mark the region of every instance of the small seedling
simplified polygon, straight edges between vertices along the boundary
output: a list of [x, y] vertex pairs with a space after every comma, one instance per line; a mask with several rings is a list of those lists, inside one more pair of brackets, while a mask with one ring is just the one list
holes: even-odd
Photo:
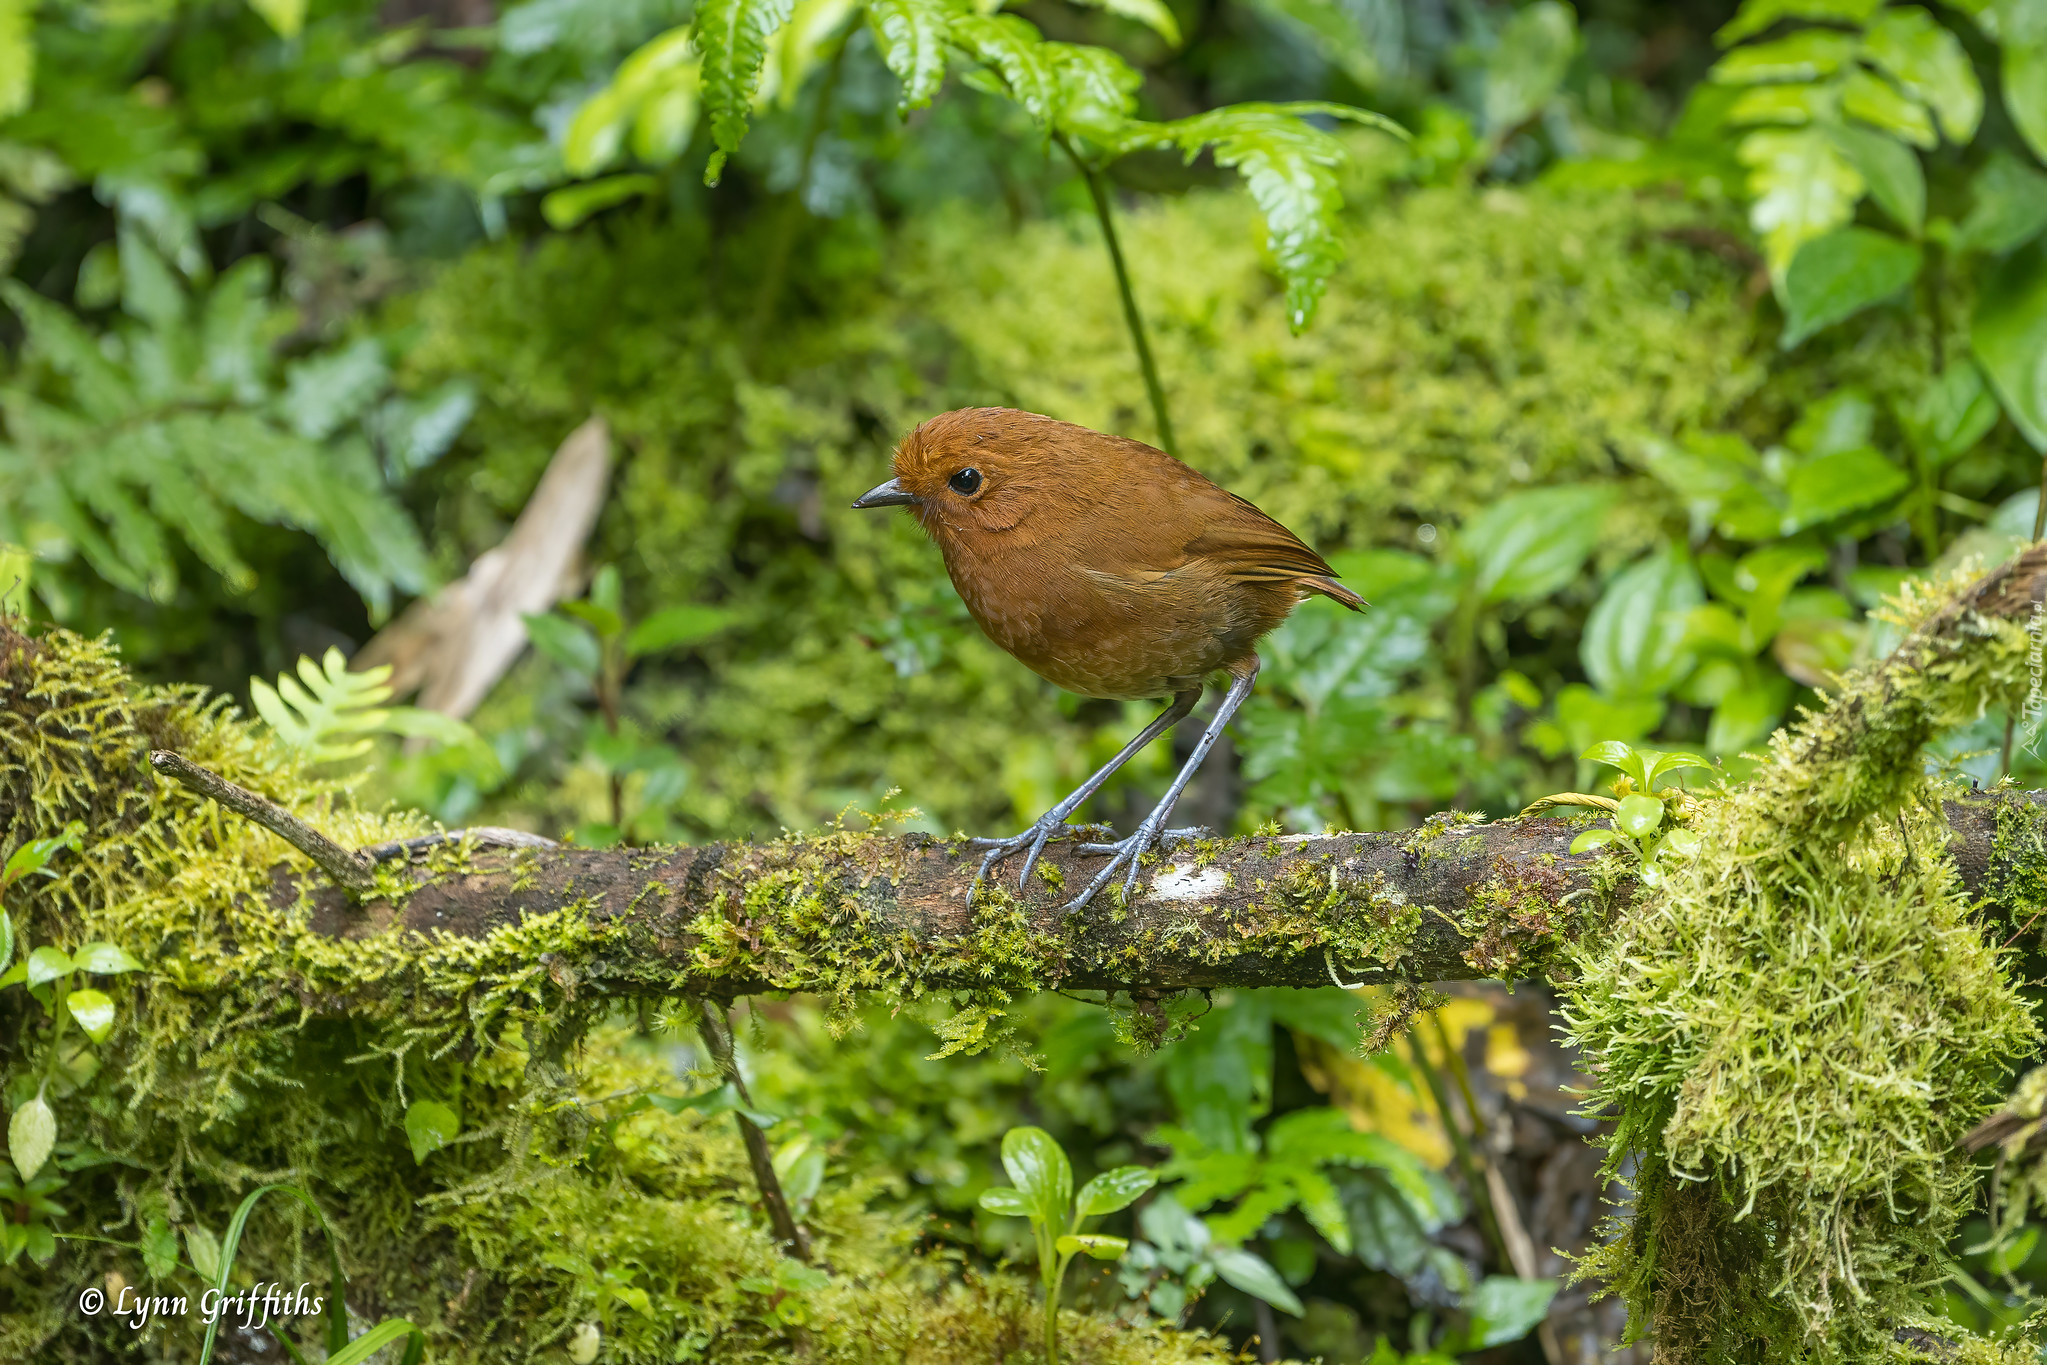
[[1617, 801], [1609, 803], [1613, 817], [1607, 825], [1585, 830], [1572, 841], [1569, 851], [1576, 854], [1616, 845], [1634, 852], [1638, 863], [1638, 874], [1644, 885], [1656, 886], [1663, 878], [1659, 855], [1687, 856], [1696, 851], [1700, 841], [1696, 834], [1681, 828], [1664, 829], [1670, 801], [1679, 793], [1674, 789], [1656, 790], [1657, 780], [1686, 768], [1711, 769], [1709, 762], [1691, 753], [1638, 750], [1621, 741], [1606, 741], [1587, 748], [1580, 758], [1616, 767], [1623, 775], [1616, 783]]

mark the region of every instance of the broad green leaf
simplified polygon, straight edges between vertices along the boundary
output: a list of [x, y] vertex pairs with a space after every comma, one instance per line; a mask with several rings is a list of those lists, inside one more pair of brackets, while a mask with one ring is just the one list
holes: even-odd
[[653, 613], [635, 625], [626, 635], [625, 648], [628, 656], [635, 657], [693, 644], [716, 635], [732, 625], [740, 615], [730, 609], [694, 604], [687, 604], [662, 609]]
[[1678, 856], [1690, 856], [1696, 852], [1703, 842], [1700, 836], [1689, 830], [1681, 829], [1674, 829], [1667, 833], [1660, 845], [1659, 852], [1666, 851]]
[[42, 985], [75, 972], [76, 966], [69, 955], [54, 947], [45, 946], [36, 948], [30, 953], [27, 961], [26, 980], [30, 987]]
[[652, 193], [656, 187], [654, 177], [644, 174], [621, 174], [562, 187], [547, 194], [541, 202], [542, 215], [550, 226], [558, 230], [570, 229], [594, 214], [623, 202]]
[[2047, 453], [2047, 241], [2037, 241], [2007, 258], [1990, 275], [1981, 290], [1971, 325], [1971, 343], [2007, 414], [2034, 448]]
[[1013, 1187], [992, 1187], [982, 1192], [978, 1200], [979, 1206], [984, 1210], [1004, 1216], [1030, 1218], [1036, 1216], [1036, 1205], [1024, 1192]]
[[1818, 457], [1795, 467], [1787, 481], [1788, 504], [1782, 532], [1788, 534], [1858, 510], [1879, 505], [1907, 489], [1911, 481], [1907, 474], [1875, 450], [1865, 448]]
[[1011, 14], [984, 15], [968, 13], [953, 18], [950, 37], [978, 61], [998, 75], [1011, 96], [1039, 126], [1049, 128], [1061, 100], [1057, 68], [1036, 27]]
[[15, 931], [11, 918], [4, 910], [0, 910], [0, 971], [12, 966], [15, 949]]
[[1965, 358], [1951, 362], [1940, 375], [1929, 377], [1914, 401], [1900, 406], [1898, 417], [1910, 440], [1934, 469], [1942, 468], [1974, 447], [1996, 425], [1998, 404], [1978, 365]]
[[1871, 196], [1910, 236], [1918, 237], [1924, 225], [1926, 209], [1926, 183], [1919, 159], [1909, 147], [1883, 134], [1852, 126], [1834, 127], [1833, 135], [1867, 182]]
[[1867, 228], [1847, 227], [1802, 244], [1785, 275], [1781, 291], [1787, 319], [1779, 347], [1792, 349], [1816, 333], [1900, 293], [1916, 279], [1922, 260], [1922, 250], [1915, 244]]
[[1253, 6], [1262, 13], [1300, 27], [1310, 35], [1321, 56], [1345, 72], [1361, 88], [1376, 89], [1386, 76], [1373, 42], [1361, 25], [1359, 15], [1341, 0], [1252, 0]]
[[1611, 486], [1586, 484], [1537, 489], [1508, 496], [1480, 512], [1458, 534], [1459, 553], [1473, 569], [1475, 590], [1485, 602], [1534, 601], [1548, 596], [1575, 577], [1601, 538], [1604, 517], [1618, 496]]
[[1305, 1312], [1302, 1304], [1270, 1264], [1254, 1253], [1236, 1247], [1216, 1246], [1209, 1251], [1209, 1258], [1220, 1278], [1237, 1289], [1292, 1315], [1299, 1316]]
[[1749, 169], [1750, 223], [1764, 241], [1765, 253], [1774, 278], [1780, 279], [1802, 245], [1847, 223], [1867, 186], [1860, 172], [1824, 129], [1807, 128], [1794, 130], [1764, 129], [1745, 135], [1738, 148], [1738, 157]]
[[261, 16], [279, 36], [288, 39], [297, 37], [303, 27], [307, 10], [307, 0], [248, 0], [251, 9]]
[[1128, 1249], [1129, 1243], [1125, 1238], [1101, 1234], [1067, 1234], [1056, 1238], [1055, 1247], [1058, 1252], [1069, 1256], [1078, 1252], [1083, 1252], [1093, 1259], [1111, 1261], [1121, 1258]]
[[39, 872], [49, 873], [49, 864], [59, 851], [78, 849], [86, 827], [81, 821], [71, 820], [56, 836], [28, 840], [13, 851], [0, 871], [0, 889], [10, 886], [23, 877]]
[[1584, 749], [1578, 756], [1581, 761], [1601, 764], [1613, 767], [1630, 778], [1638, 789], [1646, 789], [1649, 784], [1647, 761], [1632, 745], [1621, 741], [1608, 740], [1595, 743]]
[[167, 1219], [159, 1215], [151, 1218], [143, 1230], [140, 1239], [140, 1248], [143, 1258], [145, 1272], [153, 1279], [162, 1279], [176, 1269], [179, 1259], [178, 1238], [175, 1230]]
[[1579, 651], [1589, 679], [1603, 692], [1615, 696], [1662, 694], [1691, 669], [1693, 660], [1686, 646], [1688, 612], [1705, 600], [1697, 574], [1681, 548], [1673, 547], [1645, 558], [1615, 577], [1587, 620]]
[[1611, 844], [1620, 837], [1620, 832], [1608, 825], [1581, 831], [1569, 845], [1568, 852], [1572, 854], [1580, 854], [1606, 847]]
[[1476, 1350], [1520, 1340], [1544, 1318], [1560, 1284], [1556, 1279], [1522, 1279], [1496, 1275], [1487, 1277], [1472, 1289], [1464, 1305], [1472, 1320], [1465, 1349]]
[[1884, 0], [1745, 0], [1736, 15], [1715, 34], [1716, 41], [1724, 47], [1763, 32], [1781, 20], [1796, 19], [1835, 21], [1859, 28], [1884, 5]]
[[2034, 0], [1996, 0], [2002, 58], [2001, 73], [2005, 105], [2022, 136], [2037, 157], [2047, 161], [2047, 7]]
[[70, 955], [77, 970], [100, 975], [111, 975], [145, 970], [143, 964], [119, 946], [103, 941], [93, 941], [81, 946]]
[[65, 998], [66, 1009], [89, 1037], [96, 1043], [104, 1042], [110, 1033], [118, 1012], [113, 1000], [101, 991], [89, 987], [69, 991]]
[[1983, 110], [1983, 93], [1973, 67], [1959, 40], [1926, 10], [1915, 6], [1895, 6], [1882, 11], [1864, 35], [1863, 55], [1895, 79], [1909, 93], [1931, 107], [1949, 141], [1961, 146], [1974, 138]]
[[1652, 832], [1661, 824], [1665, 811], [1664, 803], [1656, 797], [1640, 793], [1632, 793], [1622, 799], [1614, 818], [1619, 830], [1633, 838], [1640, 839]]
[[772, 1128], [782, 1121], [778, 1115], [746, 1107], [745, 1102], [736, 1084], [729, 1081], [720, 1087], [693, 1097], [655, 1095], [646, 1096], [650, 1105], [668, 1114], [678, 1115], [684, 1112], [695, 1112], [707, 1118], [730, 1112], [740, 1114], [760, 1128]]
[[766, 58], [769, 41], [790, 17], [794, 0], [702, 0], [695, 13], [695, 45], [701, 56], [701, 85], [703, 105], [708, 113], [714, 145], [704, 176], [706, 185], [716, 186], [728, 156], [736, 151], [748, 127], [750, 110]]
[[545, 613], [523, 615], [529, 638], [539, 652], [579, 676], [595, 677], [601, 665], [600, 645], [596, 637], [580, 623], [558, 614]]
[[1754, 747], [1767, 737], [1782, 716], [1790, 700], [1793, 684], [1780, 673], [1772, 669], [1765, 672], [1757, 669], [1739, 686], [1730, 691], [1715, 709], [1708, 727], [1706, 746], [1710, 752], [1731, 755]]
[[2047, 227], [2047, 176], [2001, 148], [1993, 153], [1971, 183], [1972, 208], [1956, 229], [1953, 241], [1958, 249], [2003, 254], [2026, 244]]
[[901, 84], [900, 112], [928, 106], [942, 84], [945, 75], [950, 23], [961, 7], [950, 0], [868, 0], [867, 17], [883, 60]]
[[2014, 1273], [2028, 1261], [2039, 1242], [2040, 1228], [2036, 1225], [2025, 1227], [2007, 1243], [1992, 1250], [1986, 1259], [1987, 1267], [1992, 1274], [2003, 1275]]
[[800, 1209], [809, 1205], [822, 1187], [827, 1165], [827, 1153], [807, 1136], [800, 1136], [783, 1143], [775, 1152], [772, 1164], [782, 1183], [788, 1199]]
[[1689, 769], [1702, 769], [1711, 770], [1712, 764], [1702, 757], [1683, 751], [1668, 751], [1657, 754], [1649, 769], [1646, 786], [1653, 788], [1658, 778], [1666, 774]]
[[57, 1124], [53, 1110], [40, 1093], [16, 1108], [10, 1119], [8, 1131], [9, 1157], [24, 1182], [32, 1180], [45, 1163], [54, 1147], [57, 1134]]
[[1571, 7], [1553, 0], [1539, 0], [1515, 10], [1500, 30], [1496, 43], [1486, 57], [1481, 109], [1486, 135], [1497, 139], [1514, 130], [1543, 108], [1562, 84], [1578, 46], [1577, 24]]
[[35, 0], [0, 0], [0, 119], [10, 118], [28, 108], [32, 98], [35, 61], [33, 22]]
[[1001, 1144], [1002, 1162], [1013, 1183], [1032, 1203], [1035, 1216], [1056, 1229], [1065, 1226], [1072, 1206], [1073, 1190], [1071, 1166], [1063, 1150], [1051, 1135], [1036, 1127], [1022, 1126], [1008, 1130]]
[[1853, 59], [1859, 46], [1856, 36], [1825, 28], [1802, 29], [1779, 39], [1738, 48], [1724, 56], [1711, 70], [1711, 80], [1726, 84], [1811, 81], [1834, 73]]
[[409, 1106], [404, 1117], [404, 1126], [416, 1163], [423, 1163], [428, 1155], [444, 1147], [459, 1135], [461, 1128], [459, 1116], [450, 1106], [429, 1100], [418, 1100]]
[[1931, 113], [1917, 100], [1900, 92], [1886, 80], [1858, 66], [1842, 82], [1841, 110], [1844, 114], [1928, 151], [1938, 145], [1939, 140]]
[[1177, 20], [1170, 8], [1161, 0], [1073, 0], [1076, 4], [1101, 10], [1141, 24], [1156, 33], [1170, 46], [1176, 48], [1181, 45], [1181, 35]]
[[562, 144], [563, 166], [571, 175], [587, 175], [602, 169], [615, 159], [623, 145], [629, 119], [638, 111], [615, 83], [599, 90], [581, 105], [569, 122]]
[[204, 1281], [213, 1282], [219, 1278], [221, 1258], [221, 1247], [217, 1238], [203, 1225], [194, 1224], [185, 1229], [185, 1241], [188, 1255], [192, 1265]]
[[1149, 1168], [1129, 1164], [1098, 1175], [1082, 1186], [1077, 1197], [1077, 1217], [1084, 1218], [1114, 1212], [1126, 1207], [1157, 1183], [1157, 1172]]

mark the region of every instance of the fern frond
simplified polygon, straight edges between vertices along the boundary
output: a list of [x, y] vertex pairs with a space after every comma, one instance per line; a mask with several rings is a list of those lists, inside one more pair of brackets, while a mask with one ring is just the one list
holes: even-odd
[[1075, 4], [1103, 11], [1141, 24], [1158, 34], [1170, 47], [1179, 48], [1182, 39], [1176, 17], [1162, 0], [1072, 0]]
[[951, 39], [977, 61], [998, 76], [1009, 94], [1035, 122], [1049, 130], [1061, 102], [1061, 85], [1056, 58], [1033, 25], [1013, 15], [968, 13], [955, 16], [950, 26]]
[[947, 64], [947, 46], [952, 19], [964, 9], [956, 0], [867, 0], [867, 19], [885, 64], [901, 83], [900, 112], [928, 106], [943, 82]]
[[285, 747], [313, 763], [334, 763], [362, 757], [373, 746], [370, 736], [385, 729], [390, 714], [382, 706], [391, 696], [389, 665], [351, 674], [340, 651], [330, 647], [320, 664], [302, 655], [295, 678], [290, 672], [280, 675], [274, 687], [261, 678], [250, 678], [252, 703]]
[[791, 16], [793, 0], [702, 0], [695, 21], [696, 45], [702, 59], [701, 78], [703, 105], [709, 115], [714, 146], [705, 172], [705, 184], [716, 186], [728, 156], [736, 151], [747, 129], [749, 114], [767, 54], [769, 41]]

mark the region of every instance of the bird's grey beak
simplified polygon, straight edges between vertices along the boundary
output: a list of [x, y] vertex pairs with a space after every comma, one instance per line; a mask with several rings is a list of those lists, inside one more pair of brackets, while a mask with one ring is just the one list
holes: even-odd
[[919, 500], [912, 494], [902, 488], [898, 480], [893, 478], [866, 492], [851, 505], [856, 509], [863, 509], [916, 504]]

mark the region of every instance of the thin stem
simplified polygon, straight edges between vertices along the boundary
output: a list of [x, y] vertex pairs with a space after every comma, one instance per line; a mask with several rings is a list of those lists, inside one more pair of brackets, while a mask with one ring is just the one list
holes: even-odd
[[1114, 271], [1128, 328], [1132, 338], [1153, 411], [1161, 448], [1170, 455], [1178, 456], [1177, 443], [1164, 391], [1114, 223], [1110, 201], [1099, 172], [1082, 159], [1066, 138], [1060, 136], [1057, 140], [1079, 171], [1088, 188]]
[[[791, 1248], [797, 1260], [809, 1263], [814, 1259], [808, 1232], [796, 1221], [773, 1164], [764, 1131], [743, 1113], [735, 1113], [759, 1192], [777, 1238]], [[722, 1002], [698, 998], [699, 1031], [720, 1073], [736, 1088], [743, 1103], [750, 1108], [754, 1103], [736, 1064], [730, 1021]]]
[[804, 194], [810, 181], [815, 153], [826, 126], [848, 43], [841, 37], [819, 81], [815, 104], [802, 146], [797, 179], [777, 217], [757, 300], [752, 332], [748, 340], [749, 357], [756, 354], [769, 329], [787, 279], [787, 269], [798, 229], [806, 213]]
[[1478, 1171], [1478, 1165], [1466, 1135], [1456, 1119], [1441, 1075], [1427, 1057], [1425, 1048], [1418, 1034], [1410, 1033], [1408, 1043], [1417, 1067], [1421, 1071], [1451, 1141], [1460, 1170], [1471, 1193], [1481, 1230], [1501, 1267], [1511, 1269], [1512, 1264], [1491, 1205], [1490, 1190]]
[[2040, 496], [2036, 509], [2036, 515], [2031, 538], [2036, 542], [2042, 539], [2043, 534], [2047, 534], [2047, 459], [2043, 459]]
[[269, 830], [312, 860], [336, 883], [359, 898], [375, 890], [374, 859], [343, 848], [285, 809], [168, 750], [152, 750], [148, 762], [158, 772]]

